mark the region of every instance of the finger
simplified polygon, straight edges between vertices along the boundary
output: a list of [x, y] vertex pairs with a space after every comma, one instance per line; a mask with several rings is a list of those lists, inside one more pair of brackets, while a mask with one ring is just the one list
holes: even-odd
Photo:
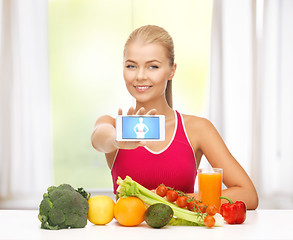
[[122, 115], [122, 110], [123, 109], [119, 108], [118, 113], [118, 115]]
[[142, 108], [141, 108], [137, 111], [136, 115], [144, 115], [146, 110], [145, 109], [143, 106]]
[[147, 115], [156, 115], [157, 111], [156, 109], [152, 109], [145, 114]]
[[134, 113], [134, 108], [131, 106], [128, 111], [127, 114], [128, 115], [133, 115]]

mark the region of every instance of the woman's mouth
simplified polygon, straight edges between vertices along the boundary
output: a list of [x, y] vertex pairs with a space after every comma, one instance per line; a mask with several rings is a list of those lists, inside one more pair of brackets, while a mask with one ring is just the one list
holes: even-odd
[[134, 86], [137, 91], [140, 92], [144, 92], [151, 88], [151, 86], [143, 85], [144, 86], [140, 85], [142, 86]]

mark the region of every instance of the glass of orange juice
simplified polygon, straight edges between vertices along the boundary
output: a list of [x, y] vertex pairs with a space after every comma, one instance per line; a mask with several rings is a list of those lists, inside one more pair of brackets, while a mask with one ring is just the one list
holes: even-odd
[[206, 169], [198, 169], [198, 183], [199, 197], [202, 202], [207, 206], [211, 205], [215, 205], [219, 212], [220, 205], [222, 200], [218, 198], [222, 195], [222, 178], [223, 170], [220, 168], [208, 168]]

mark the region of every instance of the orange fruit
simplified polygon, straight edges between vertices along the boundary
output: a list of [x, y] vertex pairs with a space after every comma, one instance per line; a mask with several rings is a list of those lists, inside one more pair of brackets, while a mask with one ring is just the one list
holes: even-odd
[[146, 208], [144, 204], [139, 198], [135, 197], [129, 197], [125, 198], [119, 198], [119, 199], [115, 205], [114, 210], [114, 214], [115, 218], [121, 225], [126, 226], [134, 226], [138, 225], [144, 221], [144, 216], [146, 209]]

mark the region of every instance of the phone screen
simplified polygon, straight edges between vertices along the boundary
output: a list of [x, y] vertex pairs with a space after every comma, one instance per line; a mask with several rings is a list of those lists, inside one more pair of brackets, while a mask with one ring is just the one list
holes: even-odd
[[140, 116], [123, 116], [122, 119], [122, 139], [139, 139], [137, 140], [146, 139], [150, 139], [159, 140], [160, 138], [160, 118], [156, 116], [150, 117], [151, 116], [146, 117]]

